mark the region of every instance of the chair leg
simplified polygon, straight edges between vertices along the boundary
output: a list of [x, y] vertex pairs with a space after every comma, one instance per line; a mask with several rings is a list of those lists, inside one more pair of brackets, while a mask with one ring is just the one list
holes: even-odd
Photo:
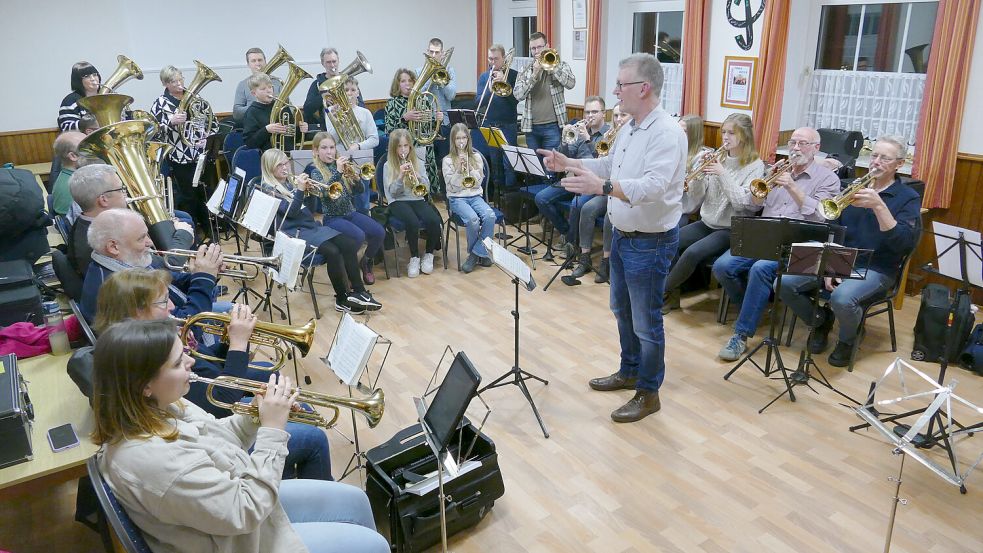
[[727, 318], [729, 307], [729, 298], [725, 291], [721, 290], [721, 296], [719, 301], [718, 306], [717, 322], [722, 325], [727, 325]]
[[785, 343], [786, 347], [790, 347], [796, 323], [797, 318], [793, 311], [791, 322], [789, 326], [789, 332]]
[[462, 271], [461, 249], [460, 244], [460, 229], [455, 227], [455, 239], [456, 249], [457, 267], [459, 272]]
[[312, 266], [307, 272], [307, 279], [311, 297], [316, 320], [321, 318], [321, 314], [319, 310], [316, 294], [314, 286], [314, 279], [315, 267]]
[[893, 300], [887, 302], [887, 307], [889, 322], [889, 329], [892, 347], [892, 352], [896, 352], [897, 350], [894, 315]]

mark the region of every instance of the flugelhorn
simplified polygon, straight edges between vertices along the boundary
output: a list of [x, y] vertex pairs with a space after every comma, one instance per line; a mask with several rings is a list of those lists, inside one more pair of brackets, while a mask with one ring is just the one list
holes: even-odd
[[799, 152], [791, 152], [788, 159], [779, 160], [771, 169], [771, 174], [766, 178], [757, 178], [752, 180], [749, 186], [752, 196], [758, 199], [764, 199], [777, 185], [777, 179], [782, 175], [790, 171], [793, 167], [793, 159], [799, 156]]
[[[279, 271], [283, 256], [258, 257], [223, 255], [222, 261], [224, 265], [241, 265], [243, 269], [224, 269], [218, 275], [236, 279], [252, 280], [256, 279], [264, 267]], [[191, 268], [191, 262], [199, 253], [195, 250], [173, 249], [169, 250], [152, 250], [152, 253], [163, 257], [166, 266], [169, 270], [179, 272], [189, 272]], [[187, 258], [186, 262], [180, 266], [170, 262], [170, 257]]]
[[876, 178], [875, 172], [869, 172], [862, 177], [856, 179], [836, 197], [820, 201], [820, 212], [823, 217], [828, 220], [834, 220], [838, 218], [844, 209], [852, 203], [854, 195], [860, 190], [871, 186]]
[[[330, 395], [294, 387], [289, 393], [298, 392], [298, 402], [333, 409], [333, 416], [327, 421], [320, 413], [303, 410], [289, 412], [288, 421], [328, 428], [336, 424], [340, 414], [340, 408], [347, 408], [360, 413], [366, 417], [370, 428], [376, 427], [383, 417], [385, 406], [385, 395], [382, 389], [376, 389], [371, 396], [363, 398], [350, 398]], [[220, 376], [214, 379], [199, 376], [195, 373], [191, 373], [190, 380], [207, 384], [206, 397], [209, 402], [218, 407], [227, 409], [238, 414], [258, 419], [259, 413], [258, 406], [254, 404], [224, 402], [213, 397], [214, 386], [238, 390], [255, 395], [262, 395], [266, 392], [267, 384], [263, 382], [227, 376]]]
[[355, 163], [350, 160], [344, 164], [341, 172], [344, 178], [351, 181], [360, 180], [371, 181], [375, 175], [375, 166], [369, 162], [365, 162], [358, 166], [357, 173], [355, 167]]
[[[248, 342], [256, 347], [271, 347], [277, 354], [272, 363], [272, 367], [252, 363], [248, 364], [250, 368], [267, 371], [277, 371], [284, 365], [288, 357], [287, 346], [291, 345], [297, 348], [302, 357], [307, 355], [312, 347], [317, 320], [312, 319], [303, 326], [294, 326], [258, 321]], [[228, 338], [227, 330], [232, 316], [228, 313], [202, 312], [184, 319], [174, 318], [176, 322], [181, 325], [179, 336], [182, 342], [186, 344], [188, 340], [188, 334], [195, 326], [205, 333], [220, 337], [222, 342], [227, 342]], [[223, 363], [224, 359], [193, 350], [189, 355], [200, 359]]]
[[705, 156], [700, 164], [686, 175], [684, 179], [684, 191], [688, 191], [689, 184], [694, 180], [701, 177], [705, 169], [710, 165], [717, 162], [721, 162], [726, 151], [725, 145], [721, 147]]
[[118, 66], [108, 79], [101, 84], [98, 90], [99, 94], [111, 93], [124, 83], [131, 79], [142, 80], [144, 75], [142, 71], [138, 65], [126, 56], [121, 54], [117, 56]]

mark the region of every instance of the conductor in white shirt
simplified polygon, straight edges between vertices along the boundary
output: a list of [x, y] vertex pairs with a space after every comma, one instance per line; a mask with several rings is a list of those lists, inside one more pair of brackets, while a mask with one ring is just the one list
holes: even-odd
[[595, 159], [571, 159], [554, 151], [538, 150], [550, 171], [567, 171], [569, 176], [560, 182], [570, 192], [582, 194], [603, 194], [609, 196], [608, 213], [614, 229], [610, 262], [611, 308], [617, 320], [621, 349], [620, 369], [612, 375], [590, 380], [590, 388], [600, 391], [635, 389], [634, 397], [610, 415], [615, 422], [634, 422], [660, 410], [659, 391], [665, 376], [665, 337], [661, 309], [666, 279], [678, 245], [677, 224], [682, 212], [681, 202], [686, 168], [687, 139], [680, 127], [659, 104], [664, 77], [661, 65], [651, 54], [637, 53], [619, 62], [618, 79], [613, 92], [621, 101], [621, 109], [632, 117], [631, 123], [619, 133], [609, 156]]

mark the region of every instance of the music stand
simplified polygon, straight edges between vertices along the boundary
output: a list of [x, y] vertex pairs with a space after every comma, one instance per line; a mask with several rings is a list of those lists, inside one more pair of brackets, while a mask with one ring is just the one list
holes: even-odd
[[[547, 170], [536, 152], [532, 149], [518, 146], [502, 145], [501, 148], [508, 162], [515, 172], [546, 178]], [[544, 240], [531, 235], [529, 228], [529, 220], [524, 221], [527, 226], [523, 229], [521, 219], [516, 226], [522, 234], [507, 244], [509, 247], [525, 237], [525, 246], [518, 247], [516, 251], [529, 256], [533, 268], [535, 268], [535, 255], [537, 251], [534, 247], [533, 240], [541, 245], [546, 244]], [[524, 215], [525, 201], [520, 209]], [[528, 183], [525, 187], [528, 192]]]
[[[866, 278], [866, 271], [872, 251], [843, 247], [835, 244], [802, 243], [791, 244], [788, 265], [785, 275], [812, 276], [820, 280], [812, 297], [813, 309], [817, 309], [824, 277], [837, 278], [844, 280], [861, 280]], [[860, 403], [834, 387], [812, 358], [807, 346], [801, 351], [797, 367], [786, 379], [787, 388], [758, 411], [762, 412], [787, 393], [793, 402], [793, 388], [802, 384], [818, 395], [810, 382], [816, 382], [855, 404]], [[816, 331], [810, 327], [809, 338]], [[863, 269], [863, 274], [856, 269], [858, 265]]]
[[[503, 145], [508, 145], [508, 141], [499, 127], [489, 126], [480, 126], [478, 129], [488, 148], [501, 149]], [[495, 183], [489, 176], [489, 182], [495, 184], [495, 189], [496, 203], [497, 207], [502, 208], [505, 183], [505, 177], [503, 172], [501, 183]], [[502, 240], [508, 240], [513, 237], [504, 230], [502, 232], [496, 233], [495, 238]], [[489, 160], [491, 163], [491, 157], [489, 154]], [[504, 158], [504, 151], [502, 154]]]

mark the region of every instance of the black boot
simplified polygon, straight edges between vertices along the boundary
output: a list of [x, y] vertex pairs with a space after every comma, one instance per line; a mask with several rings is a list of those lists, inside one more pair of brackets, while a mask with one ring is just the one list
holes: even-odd
[[591, 271], [591, 262], [590, 253], [581, 253], [579, 257], [578, 263], [572, 273], [573, 278], [578, 278], [582, 277], [587, 273]]
[[599, 284], [604, 283], [609, 281], [609, 257], [602, 257], [600, 264], [595, 271], [595, 275], [594, 282]]
[[661, 405], [658, 391], [638, 390], [633, 398], [624, 405], [611, 413], [612, 420], [619, 423], [634, 422], [638, 421], [660, 410]]

